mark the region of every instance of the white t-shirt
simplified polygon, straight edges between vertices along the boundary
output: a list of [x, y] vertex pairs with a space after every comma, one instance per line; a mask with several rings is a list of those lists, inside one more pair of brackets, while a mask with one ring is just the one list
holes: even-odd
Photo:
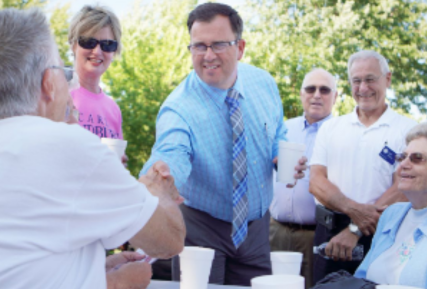
[[[399, 228], [393, 245], [389, 249], [385, 251], [376, 258], [369, 267], [367, 271], [367, 279], [375, 282], [379, 284], [400, 284], [399, 280], [403, 269], [410, 260], [417, 245], [414, 238], [414, 233], [421, 224], [425, 222], [427, 215], [427, 209], [415, 210], [411, 207]], [[422, 242], [427, 241], [423, 237]], [[425, 285], [425, 280], [421, 283]]]
[[321, 165], [327, 167], [328, 180], [337, 186], [345, 196], [357, 202], [365, 204], [373, 204], [392, 184], [392, 176], [395, 170], [396, 164], [390, 164], [379, 155], [386, 145], [396, 153], [402, 153], [405, 147], [405, 136], [410, 129], [417, 124], [415, 121], [398, 114], [388, 107], [381, 117], [369, 127], [365, 127], [359, 120], [356, 110], [349, 114], [331, 119], [322, 125], [317, 135], [313, 155], [309, 165]]
[[91, 289], [106, 288], [105, 263], [105, 249], [115, 248], [133, 237], [147, 222], [157, 207], [158, 199], [150, 194], [144, 185], [136, 181], [123, 166], [115, 154], [100, 142], [99, 138], [78, 126], [54, 122], [37, 116], [24, 116], [0, 120], [0, 288], [68, 288]]

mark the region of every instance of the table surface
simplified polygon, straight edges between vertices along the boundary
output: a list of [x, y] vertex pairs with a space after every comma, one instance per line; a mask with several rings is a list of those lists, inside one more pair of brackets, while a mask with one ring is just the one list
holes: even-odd
[[[149, 289], [180, 289], [180, 283], [178, 282], [173, 281], [169, 281], [151, 280], [150, 285], [146, 288]], [[208, 284], [208, 289], [234, 289], [251, 288], [249, 287], [237, 286], [223, 285]]]

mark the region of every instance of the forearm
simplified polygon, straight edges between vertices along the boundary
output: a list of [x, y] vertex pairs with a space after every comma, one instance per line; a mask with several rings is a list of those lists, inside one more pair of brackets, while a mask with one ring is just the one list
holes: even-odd
[[310, 180], [309, 190], [319, 202], [329, 209], [346, 214], [349, 210], [356, 202], [348, 198], [342, 193], [338, 187], [329, 181], [321, 171], [312, 170]]
[[155, 258], [167, 259], [181, 252], [184, 246], [184, 241], [186, 234], [186, 230], [181, 211], [177, 205], [171, 201], [167, 201], [160, 198], [159, 205], [151, 218], [144, 228], [133, 237], [130, 241], [132, 244], [143, 249], [145, 253]]

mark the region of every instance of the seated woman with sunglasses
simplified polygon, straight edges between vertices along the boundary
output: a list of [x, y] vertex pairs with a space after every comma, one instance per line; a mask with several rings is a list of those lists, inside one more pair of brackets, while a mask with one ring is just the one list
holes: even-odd
[[408, 197], [409, 203], [399, 203], [392, 205], [384, 211], [380, 219], [372, 242], [371, 249], [356, 272], [355, 277], [364, 278], [380, 284], [408, 285], [427, 289], [427, 169], [427, 123], [422, 123], [413, 128], [406, 137], [407, 148], [404, 153], [396, 155], [396, 159], [400, 164], [397, 170], [398, 188]]
[[120, 43], [121, 33], [121, 29], [119, 21], [114, 13], [103, 7], [95, 6], [93, 7], [88, 5], [83, 7], [77, 15], [72, 19], [68, 37], [74, 57], [75, 63], [75, 70], [79, 78], [80, 88], [71, 91], [75, 106], [80, 113], [79, 118], [79, 124], [86, 129], [101, 137], [114, 138], [118, 138], [122, 139], [122, 118], [120, 109], [113, 99], [106, 95], [100, 87], [100, 80], [105, 71], [109, 68], [114, 56], [120, 54], [121, 47]]

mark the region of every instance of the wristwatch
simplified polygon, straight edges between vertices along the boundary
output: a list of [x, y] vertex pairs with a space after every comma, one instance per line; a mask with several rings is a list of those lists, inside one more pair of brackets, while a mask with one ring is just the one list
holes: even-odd
[[359, 238], [363, 236], [363, 234], [359, 229], [357, 225], [352, 222], [349, 224], [349, 228], [350, 232], [358, 236]]

